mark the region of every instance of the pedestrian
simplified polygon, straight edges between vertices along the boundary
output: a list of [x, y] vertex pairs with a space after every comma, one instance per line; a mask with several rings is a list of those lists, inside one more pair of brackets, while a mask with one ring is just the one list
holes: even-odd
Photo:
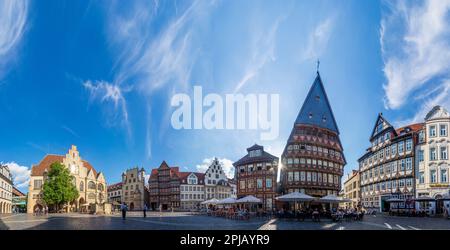
[[120, 208], [122, 212], [122, 219], [124, 220], [126, 219], [126, 215], [127, 207], [125, 203], [122, 203], [120, 207]]
[[147, 208], [146, 204], [144, 204], [143, 211], [144, 218], [148, 217], [146, 215], [146, 213], [148, 208]]

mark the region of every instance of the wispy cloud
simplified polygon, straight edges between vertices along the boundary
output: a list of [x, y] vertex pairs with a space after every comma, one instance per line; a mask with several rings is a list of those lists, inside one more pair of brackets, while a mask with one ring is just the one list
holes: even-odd
[[[160, 21], [165, 19], [164, 13], [160, 13], [160, 1], [134, 1], [130, 9], [124, 11], [123, 4], [119, 1], [113, 3], [111, 7], [107, 7], [108, 25], [108, 38], [116, 60], [113, 70], [113, 80], [110, 84], [100, 79], [95, 85], [89, 81], [83, 85], [91, 91], [91, 95], [101, 91], [101, 100], [111, 100], [117, 110], [119, 106], [122, 111], [122, 116], [128, 125], [129, 124], [125, 97], [120, 93], [124, 86], [130, 86], [150, 100], [155, 91], [169, 85], [187, 88], [192, 68], [195, 63], [199, 49], [193, 45], [193, 37], [197, 27], [201, 24], [208, 15], [211, 8], [215, 6], [216, 1], [193, 1], [183, 8], [177, 7], [177, 15], [167, 21]], [[146, 151], [147, 158], [151, 158], [151, 120], [147, 118]], [[148, 115], [151, 114], [149, 105]]]
[[75, 137], [80, 138], [80, 136], [73, 130], [69, 127], [64, 125], [62, 126], [61, 127], [61, 128], [69, 133]]
[[156, 31], [154, 29], [155, 24], [154, 21], [158, 19], [158, 1], [153, 4], [137, 1], [132, 9], [132, 14], [127, 16], [119, 15], [115, 9], [110, 10], [110, 40], [114, 41], [114, 47], [119, 51], [117, 63], [118, 70], [115, 79], [116, 83], [130, 82], [137, 83], [142, 90], [149, 94], [158, 89], [170, 83], [182, 86], [186, 86], [190, 77], [192, 66], [196, 59], [196, 53], [199, 49], [194, 46], [192, 40], [196, 27], [207, 15], [209, 10], [215, 5], [216, 2], [194, 1], [189, 5], [177, 16], [170, 20]]
[[50, 152], [50, 147], [51, 149], [50, 145], [43, 146], [35, 143], [33, 142], [27, 142], [26, 144], [31, 147], [38, 150], [43, 152], [46, 153]]
[[[234, 168], [233, 163], [231, 160], [224, 158], [220, 158], [218, 159], [226, 176], [229, 178], [234, 178]], [[210, 158], [205, 158], [202, 162], [202, 163], [197, 165], [196, 168], [198, 172], [205, 173], [206, 171], [214, 160], [216, 158], [212, 157]]]
[[0, 2], [0, 78], [6, 69], [6, 64], [12, 58], [10, 57], [14, 55], [14, 51], [24, 34], [25, 28], [27, 22], [28, 2], [27, 0], [4, 0]]
[[7, 163], [2, 163], [2, 165], [7, 165], [12, 175], [14, 185], [18, 188], [24, 188], [28, 186], [30, 177], [31, 171], [28, 167], [19, 165], [15, 162], [11, 162]]
[[302, 52], [302, 60], [317, 60], [322, 56], [326, 49], [333, 30], [334, 24], [336, 18], [333, 16], [325, 19], [319, 23], [317, 25], [311, 32], [308, 37], [306, 48]]
[[115, 124], [118, 120], [127, 130], [130, 134], [130, 125], [128, 119], [128, 115], [127, 104], [123, 94], [130, 89], [123, 89], [118, 85], [112, 84], [108, 82], [104, 81], [94, 81], [88, 80], [83, 82], [83, 86], [90, 92], [90, 102], [97, 101], [104, 104], [113, 104], [113, 110], [107, 110], [108, 120], [111, 124]]
[[425, 1], [401, 1], [391, 2], [385, 1], [386, 10], [383, 14], [380, 27], [380, 41], [384, 62], [384, 72], [387, 82], [384, 86], [385, 94], [385, 108], [398, 109], [406, 104], [415, 104], [420, 107], [414, 117], [403, 122], [421, 121], [433, 106], [438, 104], [450, 107], [450, 99], [448, 95], [450, 72], [450, 22], [450, 0], [427, 0]]
[[265, 31], [260, 33], [256, 33], [253, 39], [252, 49], [252, 53], [244, 72], [241, 78], [235, 88], [234, 93], [238, 92], [251, 80], [256, 77], [265, 65], [276, 60], [275, 50], [276, 48], [276, 38], [277, 32], [281, 22], [285, 19], [285, 15], [275, 20], [275, 22]]

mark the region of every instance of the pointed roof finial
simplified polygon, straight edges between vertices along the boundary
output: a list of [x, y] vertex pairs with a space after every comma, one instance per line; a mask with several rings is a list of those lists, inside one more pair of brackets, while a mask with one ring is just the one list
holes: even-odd
[[320, 64], [320, 60], [318, 58], [317, 63], [317, 73], [319, 73]]

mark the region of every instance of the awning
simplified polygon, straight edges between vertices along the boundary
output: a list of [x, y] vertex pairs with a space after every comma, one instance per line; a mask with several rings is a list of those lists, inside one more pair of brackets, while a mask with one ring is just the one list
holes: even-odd
[[416, 201], [437, 201], [433, 198], [428, 196], [421, 196], [412, 200]]
[[291, 193], [277, 197], [276, 196], [276, 200], [288, 202], [294, 201], [311, 201], [315, 199], [314, 197], [307, 195], [303, 193], [298, 192], [294, 192], [292, 193]]

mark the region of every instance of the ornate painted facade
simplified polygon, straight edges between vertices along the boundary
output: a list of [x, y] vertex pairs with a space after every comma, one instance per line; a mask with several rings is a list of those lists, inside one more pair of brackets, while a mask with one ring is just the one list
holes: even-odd
[[169, 167], [167, 163], [163, 161], [159, 168], [152, 170], [149, 180], [149, 192], [150, 208], [153, 210], [176, 210], [180, 208], [180, 186], [179, 167]]
[[341, 180], [346, 163], [341, 142], [339, 136], [339, 131], [327, 96], [319, 72], [305, 100], [299, 113], [282, 155], [281, 178], [281, 193], [301, 192], [316, 197], [322, 197], [331, 194], [337, 195], [341, 189]]

